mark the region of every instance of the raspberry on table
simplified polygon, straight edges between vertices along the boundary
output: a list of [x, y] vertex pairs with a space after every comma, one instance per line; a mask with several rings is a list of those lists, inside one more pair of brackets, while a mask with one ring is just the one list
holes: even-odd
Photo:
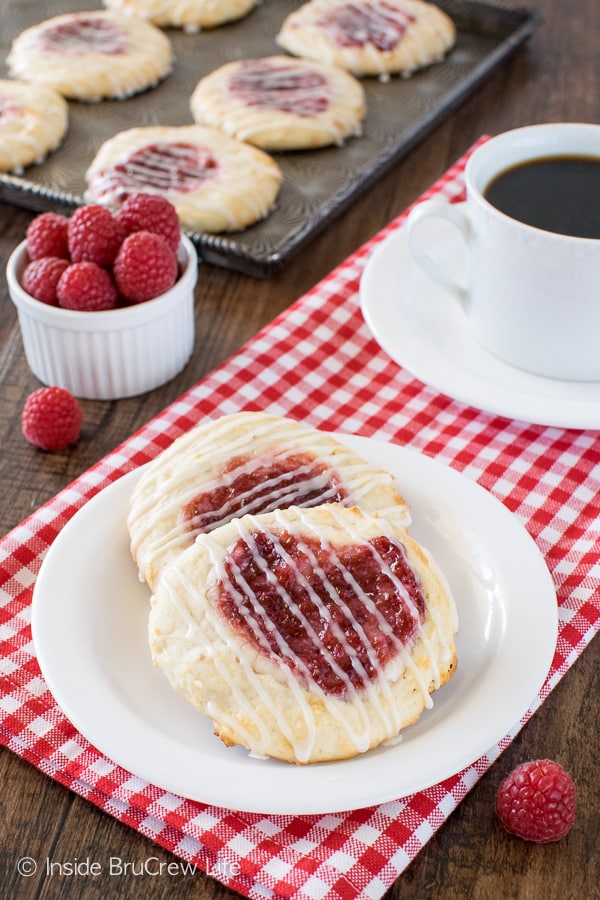
[[27, 397], [22, 413], [21, 421], [22, 431], [26, 439], [32, 444], [46, 451], [61, 450], [74, 443], [79, 439], [83, 420], [83, 411], [79, 403], [68, 390], [55, 386], [39, 388]]
[[121, 294], [131, 303], [145, 302], [158, 296], [171, 288], [175, 282], [178, 274], [178, 264], [176, 256], [163, 237], [148, 231], [137, 231], [125, 238], [114, 263], [113, 272], [117, 286]]
[[68, 246], [72, 262], [90, 261], [102, 266], [108, 266], [112, 265], [126, 233], [123, 227], [107, 207], [92, 204], [77, 208], [68, 221]]
[[39, 214], [29, 225], [26, 232], [26, 239], [27, 253], [30, 260], [34, 260], [49, 256], [69, 259], [68, 238], [68, 229], [69, 219], [65, 216], [52, 212]]
[[126, 199], [116, 215], [117, 220], [122, 224], [128, 234], [138, 231], [149, 231], [161, 235], [172, 249], [176, 254], [181, 238], [181, 231], [179, 218], [174, 206], [162, 196], [145, 193], [137, 193], [131, 195]]
[[546, 843], [558, 840], [567, 834], [574, 822], [576, 811], [576, 789], [571, 777], [560, 764], [548, 759], [539, 759], [521, 763], [502, 781], [498, 789], [496, 801], [496, 813], [505, 830], [525, 840], [541, 843]]
[[49, 305], [58, 306], [57, 288], [58, 282], [63, 273], [71, 265], [67, 259], [51, 256], [46, 256], [32, 261], [26, 266], [22, 278], [22, 286], [25, 291], [38, 300]]
[[95, 311], [112, 309], [116, 307], [118, 299], [118, 293], [110, 274], [104, 269], [92, 261], [82, 261], [70, 265], [63, 273], [58, 282], [57, 289], [58, 305], [67, 309], [85, 311]]

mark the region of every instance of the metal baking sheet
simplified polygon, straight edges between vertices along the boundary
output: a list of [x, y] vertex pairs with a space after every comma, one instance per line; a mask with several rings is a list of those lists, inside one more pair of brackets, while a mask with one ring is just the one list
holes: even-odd
[[[471, 0], [438, 0], [438, 4], [453, 18], [458, 30], [457, 44], [444, 61], [417, 72], [410, 78], [394, 77], [386, 83], [373, 78], [363, 80], [368, 106], [362, 136], [348, 140], [343, 147], [273, 154], [285, 176], [275, 209], [267, 218], [243, 231], [223, 235], [189, 234], [205, 261], [263, 278], [279, 269], [297, 250], [308, 242], [458, 105], [532, 34], [540, 19], [533, 9], [512, 10]], [[0, 174], [0, 198], [35, 211], [72, 208], [83, 203], [86, 170], [102, 142], [117, 132], [134, 126], [155, 124], [178, 125], [192, 123], [188, 100], [199, 78], [230, 60], [268, 56], [281, 52], [274, 40], [285, 17], [302, 3], [296, 0], [264, 0], [246, 18], [213, 30], [190, 34], [173, 29], [166, 31], [174, 47], [175, 63], [172, 74], [155, 88], [126, 100], [95, 103], [70, 102], [69, 130], [61, 147], [40, 165], [28, 167], [22, 177]], [[100, 7], [100, 2], [44, 2], [42, 16], [38, 0], [21, 0], [4, 11], [0, 40], [1, 77], [7, 77], [5, 62], [12, 40], [25, 28], [56, 14]]]

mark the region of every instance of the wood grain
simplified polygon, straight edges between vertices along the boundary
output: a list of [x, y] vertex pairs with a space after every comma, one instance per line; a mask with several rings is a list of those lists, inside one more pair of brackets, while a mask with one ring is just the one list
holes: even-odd
[[[600, 121], [598, 65], [598, 0], [535, 0], [544, 22], [528, 43], [412, 152], [271, 279], [257, 280], [202, 264], [196, 295], [197, 340], [192, 361], [180, 377], [150, 394], [117, 402], [84, 401], [85, 427], [81, 442], [68, 452], [45, 454], [26, 444], [19, 431], [20, 414], [26, 395], [39, 386], [25, 363], [16, 315], [3, 282], [0, 286], [0, 528], [5, 533], [131, 434], [232, 353], [421, 194], [483, 133], [494, 133], [524, 124], [547, 121]], [[600, 878], [597, 847], [599, 736], [595, 677], [599, 667], [599, 643], [595, 641], [567, 674], [541, 708], [386, 895], [386, 900], [457, 900], [468, 897], [472, 900], [555, 900], [595, 897]], [[0, 749], [0, 773], [4, 787], [0, 799], [0, 894], [8, 898], [51, 900], [62, 898], [159, 898], [177, 896], [179, 900], [223, 900], [237, 896], [206, 875], [135, 875], [134, 871], [151, 858], [166, 865], [175, 858], [144, 837], [57, 784], [8, 750]], [[506, 835], [494, 819], [494, 796], [502, 776], [521, 760], [541, 756], [556, 758], [571, 772], [579, 789], [578, 821], [565, 841], [545, 846], [530, 845]], [[3, 267], [10, 252], [22, 237], [33, 214], [4, 203], [0, 204], [0, 262]], [[100, 862], [103, 872], [99, 877], [66, 877], [45, 872], [45, 860], [68, 861], [77, 858]], [[39, 862], [38, 874], [27, 879], [17, 873], [17, 861], [25, 855]], [[108, 875], [110, 857], [130, 863], [128, 874]], [[520, 7], [518, 0], [507, 1], [504, 6]]]

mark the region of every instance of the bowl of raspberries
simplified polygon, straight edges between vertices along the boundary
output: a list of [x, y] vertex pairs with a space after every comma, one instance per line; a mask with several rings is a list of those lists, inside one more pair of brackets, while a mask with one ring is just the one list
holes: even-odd
[[115, 399], [140, 394], [166, 383], [183, 369], [192, 354], [194, 339], [194, 295], [198, 262], [196, 251], [190, 240], [182, 234], [176, 210], [164, 197], [141, 193], [130, 196], [116, 212], [97, 204], [82, 205], [69, 216], [53, 212], [42, 213], [31, 221], [24, 240], [12, 253], [6, 269], [10, 296], [17, 309], [26, 357], [32, 372], [45, 384], [58, 386], [83, 399]]

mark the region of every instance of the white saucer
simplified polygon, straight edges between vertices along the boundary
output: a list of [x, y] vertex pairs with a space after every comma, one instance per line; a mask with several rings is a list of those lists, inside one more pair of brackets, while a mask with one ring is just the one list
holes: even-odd
[[[425, 383], [455, 399], [485, 411], [538, 424], [581, 429], [600, 429], [600, 382], [578, 382], [557, 380], [534, 375], [509, 365], [493, 355], [477, 342], [469, 326], [468, 319], [458, 303], [421, 270], [409, 250], [405, 229], [399, 228], [376, 247], [366, 264], [360, 284], [361, 309], [366, 322], [378, 343], [395, 361]], [[431, 253], [459, 276], [464, 265], [464, 252], [460, 235], [445, 222], [429, 220], [421, 225]]]

